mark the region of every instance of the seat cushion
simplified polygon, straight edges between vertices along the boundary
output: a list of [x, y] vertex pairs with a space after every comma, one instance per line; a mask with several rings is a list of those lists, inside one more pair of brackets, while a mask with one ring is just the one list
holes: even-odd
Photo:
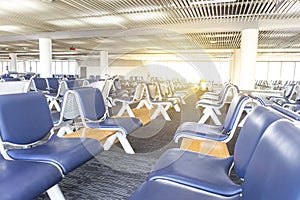
[[47, 190], [59, 182], [62, 178], [60, 171], [53, 165], [47, 163], [24, 161], [14, 161], [4, 160], [2, 157], [0, 160], [0, 186], [1, 200], [17, 200], [34, 199]]
[[142, 126], [142, 122], [138, 119], [133, 117], [121, 117], [119, 118], [108, 118], [101, 122], [97, 123], [90, 123], [88, 122], [86, 123], [89, 128], [94, 128], [99, 129], [103, 128], [114, 129], [121, 129], [125, 131], [127, 135], [131, 133], [137, 129]]
[[230, 197], [226, 197], [217, 195], [200, 190], [196, 189], [172, 182], [166, 181], [157, 180], [153, 181], [149, 181], [142, 184], [129, 198], [129, 200], [238, 200], [240, 199], [239, 195], [234, 196]]
[[233, 157], [223, 158], [218, 158], [194, 152], [177, 149], [170, 149], [163, 154], [159, 159], [155, 165], [152, 171], [148, 176], [147, 180], [153, 180], [160, 179], [167, 180], [179, 183], [210, 192], [222, 195], [229, 196], [235, 195], [241, 193], [241, 186], [233, 183], [228, 175], [228, 172], [233, 161]]
[[103, 151], [103, 148], [100, 142], [97, 140], [89, 138], [60, 138], [54, 135], [45, 143], [31, 148], [23, 149], [15, 149], [7, 151], [8, 155], [17, 160], [25, 160], [48, 161], [53, 162], [60, 166], [64, 174], [66, 174], [78, 167], [92, 158], [96, 155]]
[[174, 139], [178, 137], [180, 137], [180, 135], [187, 135], [193, 137], [197, 137], [205, 139], [213, 140], [218, 141], [223, 141], [228, 138], [228, 135], [224, 134], [223, 136], [222, 132], [224, 128], [223, 126], [217, 126], [205, 124], [199, 124], [195, 122], [185, 122], [178, 128], [174, 136]]

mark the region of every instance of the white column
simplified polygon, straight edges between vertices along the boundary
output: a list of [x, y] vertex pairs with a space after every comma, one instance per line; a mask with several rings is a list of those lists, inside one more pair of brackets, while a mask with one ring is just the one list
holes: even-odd
[[241, 63], [239, 68], [240, 70], [239, 75], [240, 79], [238, 87], [242, 90], [252, 90], [254, 89], [255, 77], [255, 71], [257, 55], [258, 37], [259, 32], [258, 29], [246, 29], [242, 31], [241, 42]]
[[40, 72], [40, 76], [45, 78], [51, 76], [51, 72], [52, 56], [52, 40], [48, 38], [39, 38], [39, 45], [40, 63], [40, 69], [38, 69], [38, 72]]
[[240, 85], [240, 74], [241, 58], [241, 50], [239, 49], [235, 49], [234, 52], [234, 56], [233, 65], [231, 70], [232, 74], [231, 79], [232, 77], [231, 81], [233, 84]]
[[100, 54], [100, 73], [101, 77], [105, 77], [103, 76], [108, 73], [108, 52], [106, 51], [101, 51]]
[[9, 53], [10, 63], [10, 70], [8, 71], [17, 71], [17, 54], [15, 53]]

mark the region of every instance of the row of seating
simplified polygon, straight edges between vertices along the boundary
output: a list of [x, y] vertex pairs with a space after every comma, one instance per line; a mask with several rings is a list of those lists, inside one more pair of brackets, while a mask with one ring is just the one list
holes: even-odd
[[239, 90], [237, 86], [230, 83], [226, 83], [219, 93], [209, 92], [204, 93], [200, 100], [196, 102], [196, 108], [200, 107], [204, 108], [203, 112], [204, 114], [199, 121], [199, 123], [205, 123], [209, 118], [213, 118], [212, 119], [216, 125], [221, 125], [221, 123], [217, 116], [217, 115], [221, 115], [220, 109], [223, 107], [228, 100], [229, 95], [230, 97], [230, 91], [231, 93], [231, 97], [233, 97], [239, 93]]
[[113, 103], [115, 104], [118, 102], [122, 103], [122, 106], [117, 115], [120, 116], [126, 111], [130, 116], [134, 117], [134, 114], [131, 109], [130, 105], [139, 103], [139, 104], [135, 107], [139, 109], [145, 106], [150, 110], [156, 107], [156, 109], [153, 113], [150, 118], [155, 119], [161, 113], [166, 121], [170, 121], [171, 119], [166, 111], [173, 107], [177, 112], [181, 112], [180, 111], [181, 104], [185, 104], [184, 100], [188, 93], [186, 92], [177, 92], [177, 93], [172, 90], [169, 82], [160, 83], [154, 82], [150, 83], [139, 83], [136, 87], [132, 96], [124, 96], [114, 97]]
[[2, 156], [0, 160], [1, 199], [33, 199], [47, 190], [51, 199], [65, 199], [57, 184], [67, 174], [103, 151], [103, 147], [101, 143], [95, 139], [83, 138], [61, 138], [54, 134], [49, 134], [53, 126], [53, 122], [46, 98], [41, 92], [26, 93], [3, 95], [0, 96], [0, 132], [1, 140], [0, 147]]
[[297, 123], [299, 123], [300, 121], [300, 85], [298, 84], [289, 84], [284, 91], [283, 96], [268, 96], [267, 98], [274, 103], [271, 106], [274, 110], [278, 112], [284, 116]]
[[[296, 175], [300, 169], [298, 161], [300, 158], [300, 152], [298, 148], [300, 144], [300, 139], [299, 137], [300, 129], [291, 122], [283, 118], [272, 110], [263, 106], [257, 106], [248, 116], [240, 132], [235, 146], [234, 155], [227, 158], [218, 158], [193, 152], [176, 149], [171, 149], [165, 152], [159, 159], [144, 183], [130, 196], [129, 200], [134, 200], [187, 199], [191, 200], [208, 199], [293, 199], [298, 199], [300, 195], [299, 185], [300, 181]], [[233, 166], [236, 175], [244, 181], [241, 185], [236, 183], [231, 180], [229, 175]]]
[[269, 80], [271, 81], [265, 80], [256, 80], [255, 83], [255, 88], [258, 89], [264, 89], [281, 90], [285, 88], [285, 87], [291, 84], [299, 84], [300, 82], [298, 81], [293, 80], [292, 82], [292, 80], [288, 80], [284, 82], [281, 81], [283, 80]]

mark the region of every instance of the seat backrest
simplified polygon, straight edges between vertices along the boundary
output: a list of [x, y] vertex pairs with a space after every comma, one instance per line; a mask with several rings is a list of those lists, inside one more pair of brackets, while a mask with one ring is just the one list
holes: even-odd
[[291, 84], [287, 85], [284, 91], [283, 97], [284, 96], [286, 98], [290, 98], [292, 96], [295, 85], [296, 84]]
[[137, 101], [142, 99], [143, 97], [144, 92], [145, 88], [144, 89], [144, 84], [137, 84], [134, 94], [133, 99], [133, 101]]
[[245, 175], [246, 169], [256, 147], [256, 146], [267, 127], [274, 122], [282, 118], [282, 117], [269, 109], [263, 106], [257, 106], [249, 113], [245, 122], [241, 129], [235, 145], [234, 154], [234, 161], [235, 165], [234, 166], [236, 174], [242, 179]]
[[102, 94], [104, 99], [106, 100], [109, 96], [111, 89], [112, 89], [114, 80], [109, 78], [110, 79], [106, 79], [104, 85], [103, 84]]
[[285, 120], [279, 120], [268, 127], [262, 137], [257, 146], [249, 163], [245, 177], [245, 180], [242, 186], [242, 199], [247, 200], [263, 200], [270, 199], [274, 200], [293, 199], [300, 199], [300, 180], [299, 176], [300, 166], [299, 162], [300, 158], [300, 153], [299, 149], [300, 143], [300, 129], [291, 123]]
[[231, 102], [227, 113], [225, 118], [224, 125], [224, 131], [227, 133], [229, 133], [234, 127], [238, 122], [243, 111], [243, 109], [245, 105], [245, 101], [249, 99], [249, 97], [245, 95], [241, 94], [237, 94], [239, 95], [234, 96]]
[[61, 117], [60, 121], [62, 121], [66, 119], [70, 120], [71, 119], [75, 119], [79, 117], [79, 115], [80, 117], [79, 106], [76, 100], [74, 93], [69, 90], [64, 95], [62, 100], [61, 111], [60, 113]]
[[225, 83], [224, 88], [223, 86], [219, 94], [219, 97], [222, 98], [222, 97], [225, 93], [231, 86], [231, 84], [229, 83]]
[[67, 88], [71, 90], [77, 88], [81, 87], [80, 86], [80, 84], [78, 80], [66, 80], [65, 83], [66, 81]]
[[162, 99], [162, 98], [159, 87], [158, 83], [154, 82], [152, 83], [148, 83], [146, 84], [146, 88], [147, 98], [151, 101], [157, 101]]
[[295, 86], [295, 90], [293, 91], [295, 91], [294, 96], [294, 101], [298, 103], [299, 102], [300, 104], [300, 85], [296, 85], [298, 86]]
[[25, 93], [4, 95], [0, 95], [0, 134], [3, 142], [7, 142], [22, 145], [34, 143], [43, 138], [47, 135], [53, 126], [52, 118], [51, 115], [46, 98], [42, 93], [36, 92], [28, 92], [30, 93]]
[[45, 78], [33, 78], [33, 80], [34, 86], [36, 91], [46, 91], [48, 90], [48, 86]]
[[90, 87], [82, 87], [84, 88], [80, 88], [74, 89], [74, 93], [76, 96], [76, 98], [80, 107], [81, 108], [84, 119], [89, 119], [87, 120], [95, 121], [99, 120], [104, 117], [107, 111], [103, 97], [99, 89]]
[[48, 84], [48, 88], [57, 89], [59, 88], [59, 79], [57, 78], [46, 78], [47, 84]]
[[226, 101], [229, 94], [230, 90], [232, 90], [234, 94], [237, 94], [236, 90], [236, 86], [232, 85], [233, 84], [229, 84], [225, 87], [224, 91], [220, 97], [221, 97], [219, 101], [220, 104], [225, 104]]

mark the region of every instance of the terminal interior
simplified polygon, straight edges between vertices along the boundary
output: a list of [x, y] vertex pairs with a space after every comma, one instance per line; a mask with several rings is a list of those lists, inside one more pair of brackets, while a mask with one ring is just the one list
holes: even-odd
[[38, 200], [55, 199], [115, 199], [119, 200], [202, 199], [298, 199], [300, 182], [295, 175], [300, 169], [300, 124], [300, 1], [296, 0], [133, 0], [128, 1], [116, 0], [12, 0], [8, 1], [0, 0], [0, 160], [1, 200], [32, 199]]

